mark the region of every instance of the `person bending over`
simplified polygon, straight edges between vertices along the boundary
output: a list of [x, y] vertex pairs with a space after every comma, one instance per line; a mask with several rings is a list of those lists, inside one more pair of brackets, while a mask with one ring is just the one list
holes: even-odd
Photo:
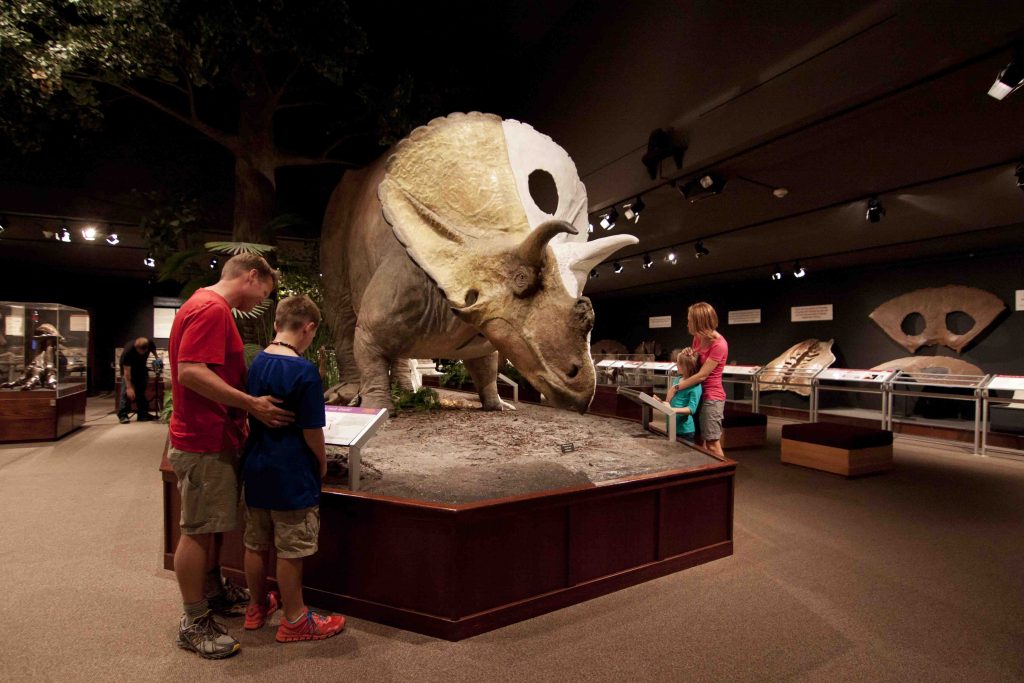
[[682, 389], [678, 388], [680, 382], [696, 374], [698, 361], [692, 350], [688, 348], [677, 353], [676, 364], [678, 375], [674, 380], [672, 386], [668, 389], [665, 400], [674, 410], [676, 422], [676, 435], [687, 441], [694, 441], [695, 433], [695, 427], [693, 416], [697, 414], [697, 408], [701, 398], [702, 390], [699, 384]]
[[118, 413], [119, 423], [124, 424], [129, 423], [131, 402], [135, 401], [137, 413], [137, 421], [147, 421], [155, 419], [149, 412], [149, 404], [146, 392], [149, 376], [148, 360], [150, 355], [156, 355], [155, 343], [145, 337], [139, 337], [125, 346], [120, 357], [119, 364], [121, 372], [121, 388]]
[[[254, 358], [249, 372], [247, 390], [252, 396], [271, 395], [283, 398], [283, 406], [296, 414], [294, 423], [281, 427], [268, 427], [253, 419], [243, 457], [242, 474], [246, 507], [245, 552], [245, 571], [252, 598], [246, 612], [245, 629], [260, 629], [283, 601], [283, 614], [275, 639], [280, 642], [326, 639], [342, 631], [346, 621], [341, 615], [326, 616], [313, 612], [304, 604], [302, 589], [303, 558], [314, 555], [318, 548], [320, 491], [327, 464], [324, 435], [325, 410], [321, 380], [316, 366], [301, 356], [313, 340], [322, 316], [314, 303], [305, 295], [289, 297], [278, 304], [274, 326], [276, 334], [274, 341]], [[267, 553], [272, 545], [276, 551], [276, 573], [280, 593], [265, 591]]]

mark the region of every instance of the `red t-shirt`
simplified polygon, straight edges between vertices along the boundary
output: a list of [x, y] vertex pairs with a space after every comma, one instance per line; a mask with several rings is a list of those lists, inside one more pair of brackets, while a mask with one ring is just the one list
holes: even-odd
[[709, 345], [706, 339], [697, 336], [693, 337], [692, 347], [697, 353], [700, 368], [709, 358], [717, 362], [716, 367], [702, 383], [703, 401], [726, 400], [726, 396], [722, 382], [722, 376], [728, 353], [728, 345], [724, 337], [719, 334]]
[[211, 290], [199, 288], [178, 311], [173, 322], [169, 343], [169, 358], [171, 366], [173, 407], [170, 423], [170, 444], [180, 450], [199, 453], [211, 453], [232, 450], [241, 452], [247, 433], [246, 412], [240, 409], [228, 407], [207, 398], [179, 383], [178, 378], [178, 362], [204, 363], [230, 386], [245, 391], [246, 367], [242, 341], [236, 326], [227, 300]]

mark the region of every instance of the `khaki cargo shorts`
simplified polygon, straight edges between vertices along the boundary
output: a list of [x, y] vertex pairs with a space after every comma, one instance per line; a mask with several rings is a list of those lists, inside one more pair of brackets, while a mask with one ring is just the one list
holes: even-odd
[[191, 535], [233, 531], [238, 525], [239, 484], [238, 479], [239, 456], [236, 452], [194, 453], [171, 448], [168, 457], [177, 477], [181, 503], [180, 529], [183, 534]]
[[723, 431], [722, 424], [724, 417], [724, 407], [725, 401], [721, 400], [712, 400], [703, 402], [699, 410], [699, 415], [701, 436], [704, 441], [717, 441], [721, 439]]
[[254, 551], [267, 551], [273, 546], [278, 557], [286, 559], [295, 559], [311, 556], [317, 552], [320, 521], [318, 506], [294, 510], [272, 510], [246, 507], [245, 514], [246, 526], [244, 536], [244, 547]]

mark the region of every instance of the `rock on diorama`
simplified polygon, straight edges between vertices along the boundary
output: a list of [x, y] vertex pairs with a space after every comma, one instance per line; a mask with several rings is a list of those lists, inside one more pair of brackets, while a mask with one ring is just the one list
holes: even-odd
[[[342, 380], [341, 398], [357, 397], [367, 407], [390, 407], [390, 368], [405, 357], [463, 359], [487, 411], [503, 408], [496, 386], [499, 351], [555, 406], [585, 411], [595, 391], [595, 373], [588, 346], [594, 318], [591, 302], [581, 294], [591, 268], [623, 246], [637, 243], [636, 237], [621, 235], [588, 241], [587, 193], [568, 154], [548, 137], [521, 122], [475, 112], [439, 118], [415, 130], [384, 157], [363, 170], [348, 172], [333, 194], [327, 208], [321, 250], [326, 317], [334, 332]], [[531, 185], [553, 181], [557, 202], [544, 211], [531, 194]]]

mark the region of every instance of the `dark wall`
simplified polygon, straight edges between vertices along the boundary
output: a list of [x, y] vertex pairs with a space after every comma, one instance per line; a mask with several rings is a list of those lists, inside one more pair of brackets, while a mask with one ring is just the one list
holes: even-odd
[[[1011, 253], [965, 256], [824, 273], [810, 273], [800, 281], [789, 276], [777, 283], [765, 278], [709, 288], [693, 287], [667, 293], [638, 296], [610, 296], [595, 298], [596, 323], [591, 340], [616, 339], [632, 349], [643, 340], [658, 340], [665, 352], [689, 344], [690, 338], [686, 331], [686, 309], [691, 303], [703, 300], [712, 304], [720, 316], [720, 331], [727, 338], [730, 348], [729, 359], [731, 363], [761, 365], [773, 359], [792, 345], [807, 338], [834, 339], [835, 367], [868, 368], [890, 360], [912, 355], [944, 355], [965, 360], [990, 373], [1024, 375], [1024, 312], [1014, 312], [1015, 289], [1024, 289], [1024, 249]], [[945, 347], [923, 347], [915, 354], [908, 353], [867, 317], [874, 308], [891, 298], [918, 289], [949, 284], [973, 286], [993, 293], [1005, 303], [1008, 309], [959, 355]], [[834, 321], [790, 323], [790, 306], [833, 304]], [[727, 322], [729, 310], [761, 308], [761, 324], [729, 326]], [[672, 315], [672, 329], [648, 329], [648, 316]]]
[[0, 299], [10, 301], [58, 303], [84, 309], [90, 312], [90, 329], [89, 390], [91, 394], [113, 389], [115, 372], [111, 366], [114, 350], [135, 337], [153, 335], [153, 296], [176, 296], [181, 287], [175, 283], [156, 283], [152, 285], [143, 280], [96, 274], [66, 272], [57, 267], [49, 268], [32, 267], [0, 259]]

